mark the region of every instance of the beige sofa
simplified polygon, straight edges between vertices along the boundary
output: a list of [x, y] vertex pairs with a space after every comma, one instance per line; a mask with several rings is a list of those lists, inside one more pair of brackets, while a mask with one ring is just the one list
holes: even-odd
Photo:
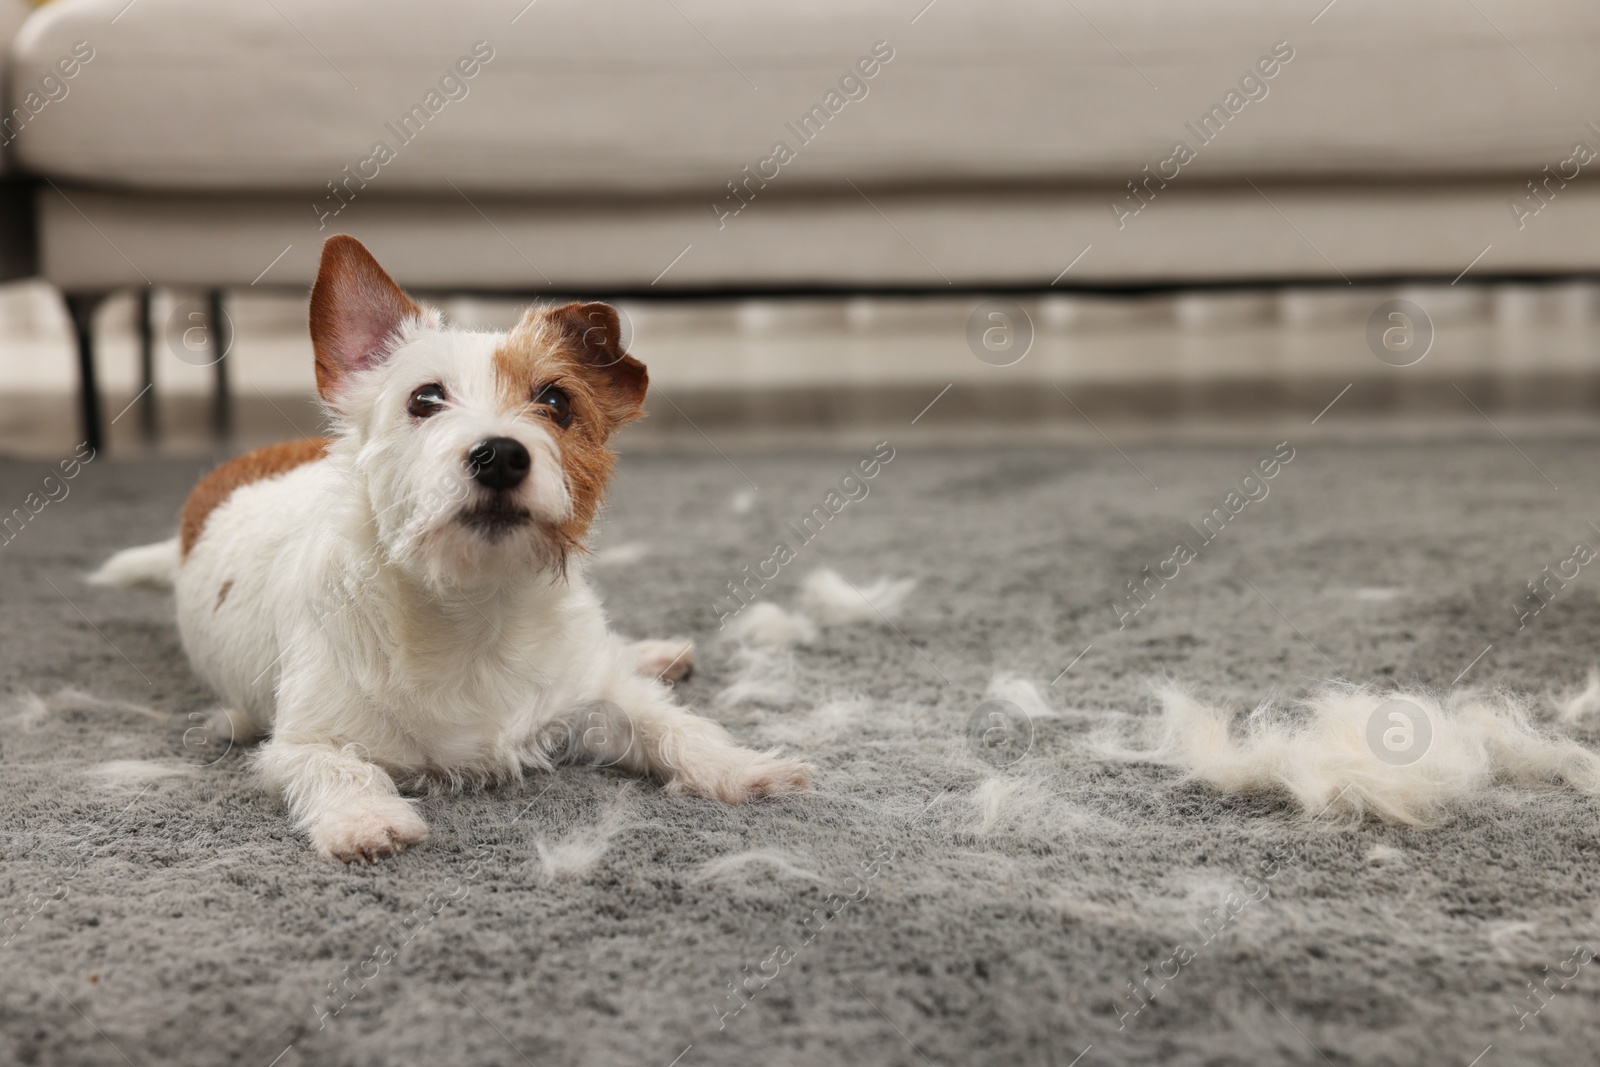
[[40, 269], [79, 310], [86, 385], [94, 372], [89, 310], [100, 293], [155, 286], [307, 286], [324, 236], [354, 233], [419, 289], [626, 294], [1147, 286], [1408, 277], [1579, 274], [1599, 267], [1600, 181], [1573, 153], [1580, 143], [1600, 152], [1599, 6], [1574, 1], [1389, 4], [1381, 0], [1166, 2], [1003, 0], [824, 0], [796, 6], [689, 0], [372, 5], [287, 0], [226, 6], [192, 0], [57, 0], [32, 14], [13, 43], [6, 73], [11, 108], [55, 76], [63, 86], [8, 146], [8, 165], [35, 178]]
[[[34, 241], [32, 182], [19, 174], [9, 164], [10, 146], [18, 133], [0, 121], [0, 282], [33, 275], [38, 268]], [[11, 42], [32, 10], [20, 0], [0, 0], [0, 42]], [[9, 58], [0, 50], [0, 81], [9, 67]]]

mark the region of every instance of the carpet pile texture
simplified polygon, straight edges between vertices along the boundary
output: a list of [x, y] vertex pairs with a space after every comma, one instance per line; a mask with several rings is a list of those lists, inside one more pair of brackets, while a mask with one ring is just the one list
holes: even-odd
[[[1096, 745], [1139, 735], [1157, 716], [1152, 684], [1169, 678], [1216, 702], [1299, 696], [1325, 680], [1549, 692], [1579, 685], [1600, 654], [1600, 570], [1537, 586], [1600, 538], [1600, 441], [1455, 443], [1279, 446], [902, 448], [771, 580], [763, 598], [792, 609], [807, 575], [826, 566], [855, 583], [915, 579], [896, 617], [822, 625], [810, 643], [763, 661], [764, 681], [716, 623], [729, 583], [764, 560], [876, 445], [782, 454], [628, 454], [599, 533], [593, 576], [622, 632], [700, 641], [700, 667], [681, 695], [755, 746], [788, 745], [819, 770], [811, 797], [733, 809], [676, 797], [606, 770], [570, 766], [512, 787], [423, 801], [433, 838], [378, 867], [346, 868], [318, 858], [248, 775], [244, 751], [217, 752], [186, 733], [214, 703], [184, 662], [165, 595], [86, 587], [81, 577], [114, 549], [164, 538], [200, 463], [92, 461], [0, 547], [0, 1062], [16, 1064], [678, 1064], [1471, 1064], [1574, 1061], [1600, 1043], [1599, 801], [1569, 789], [1492, 784], [1424, 828], [1312, 820], [1284, 794], [1223, 794], [1163, 766], [1107, 759]], [[4, 511], [42, 492], [47, 464], [0, 461]], [[1581, 719], [1565, 732], [1600, 748], [1600, 730]]]

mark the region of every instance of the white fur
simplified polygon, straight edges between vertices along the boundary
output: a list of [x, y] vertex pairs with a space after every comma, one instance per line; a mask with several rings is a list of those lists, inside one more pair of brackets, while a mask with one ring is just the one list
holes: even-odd
[[169, 778], [180, 777], [193, 777], [198, 774], [198, 768], [190, 764], [176, 764], [134, 759], [103, 762], [91, 769], [90, 773], [104, 784], [117, 787], [132, 788]]
[[543, 877], [547, 882], [587, 874], [609, 850], [609, 835], [597, 833], [583, 833], [558, 842], [552, 843], [541, 840], [534, 843]]
[[543, 879], [547, 882], [584, 875], [593, 869], [609, 850], [611, 840], [624, 828], [626, 811], [620, 799], [605, 814], [597, 824], [576, 830], [559, 841], [551, 842], [539, 840], [534, 843]]
[[[1457, 691], [1441, 698], [1423, 691], [1386, 692], [1332, 685], [1290, 708], [1262, 705], [1235, 727], [1235, 711], [1199, 701], [1173, 685], [1158, 691], [1163, 708], [1160, 735], [1153, 747], [1142, 750], [1103, 745], [1102, 752], [1112, 757], [1156, 762], [1184, 769], [1189, 776], [1229, 793], [1284, 789], [1311, 815], [1370, 816], [1390, 822], [1422, 826], [1440, 820], [1450, 806], [1477, 798], [1496, 780], [1530, 785], [1562, 782], [1585, 793], [1600, 793], [1600, 756], [1570, 740], [1551, 735], [1532, 723], [1527, 703], [1509, 695], [1494, 697]], [[1417, 761], [1400, 766], [1380, 759], [1367, 741], [1368, 722], [1378, 707], [1396, 696], [1421, 708], [1431, 722], [1432, 742]]]
[[730, 873], [742, 878], [745, 869], [751, 867], [765, 867], [779, 875], [816, 882], [824, 880], [819, 873], [796, 864], [784, 850], [769, 848], [735, 853], [719, 857], [703, 863], [693, 880], [698, 883], [723, 882]]
[[782, 742], [804, 744], [833, 739], [849, 728], [861, 725], [873, 709], [868, 701], [859, 696], [824, 703], [801, 716], [774, 718], [763, 724], [763, 736]]
[[51, 713], [58, 714], [81, 712], [110, 715], [114, 717], [135, 716], [159, 722], [168, 722], [172, 717], [168, 713], [146, 706], [123, 701], [106, 700], [70, 686], [59, 689], [45, 701]]
[[881, 579], [858, 590], [835, 571], [820, 569], [811, 573], [802, 584], [799, 601], [806, 611], [786, 609], [769, 601], [759, 601], [746, 606], [727, 626], [728, 636], [746, 648], [789, 649], [811, 645], [818, 639], [819, 628], [863, 624], [884, 624], [900, 614], [907, 596], [916, 583], [914, 579]]
[[39, 695], [31, 691], [24, 691], [8, 702], [8, 709], [3, 721], [9, 724], [29, 729], [35, 728], [44, 722], [51, 715], [51, 709]]
[[1349, 591], [1347, 595], [1356, 600], [1376, 602], [1388, 602], [1396, 599], [1402, 595], [1403, 590], [1391, 587], [1361, 587]]
[[694, 667], [694, 643], [685, 638], [642, 640], [633, 645], [637, 658], [636, 671], [645, 677], [668, 683], [674, 683], [685, 679], [692, 674]]
[[650, 555], [650, 546], [643, 542], [634, 541], [606, 547], [595, 552], [592, 559], [592, 566], [599, 568], [606, 567], [621, 567], [628, 566], [641, 562]]
[[748, 606], [736, 616], [728, 628], [729, 636], [744, 645], [777, 648], [789, 648], [811, 644], [817, 637], [817, 626], [805, 615], [787, 610], [769, 601], [759, 601]]
[[[260, 725], [246, 713], [230, 708], [216, 708], [206, 715], [202, 730], [202, 736], [192, 737], [186, 733], [186, 743], [194, 742], [195, 747], [215, 751], [225, 749], [235, 744], [248, 744], [260, 738], [262, 734]], [[218, 746], [214, 750], [209, 746]]]
[[[373, 860], [422, 841], [429, 828], [400, 790], [514, 778], [570, 755], [662, 779], [669, 791], [736, 803], [807, 788], [810, 770], [799, 762], [740, 748], [722, 727], [674, 704], [665, 685], [639, 675], [640, 650], [612, 632], [576, 558], [564, 567], [545, 529], [573, 513], [573, 498], [561, 464], [562, 432], [524, 403], [509, 404], [501, 397], [491, 358], [504, 335], [444, 329], [432, 314], [406, 324], [379, 366], [350, 373], [330, 410], [337, 435], [326, 457], [238, 489], [212, 513], [176, 575], [177, 624], [194, 667], [231, 708], [272, 733], [253, 761], [264, 780], [283, 793], [294, 819], [323, 854], [343, 860]], [[535, 520], [494, 539], [462, 521], [463, 510], [488, 493], [472, 480], [465, 457], [475, 443], [496, 436], [512, 437], [528, 448], [533, 471], [512, 494]], [[120, 555], [107, 577], [154, 573], [172, 551], [166, 544]], [[424, 421], [406, 415], [411, 391], [430, 382], [444, 383], [450, 404]]]
[[969, 823], [953, 827], [980, 837], [1001, 831], [1016, 835], [1048, 840], [1085, 835], [1122, 835], [1128, 830], [1098, 812], [1071, 803], [1041, 774], [1021, 773], [1012, 767], [1007, 773], [991, 775], [980, 782], [966, 800], [976, 817]]
[[995, 776], [984, 780], [974, 791], [969, 801], [978, 814], [978, 820], [973, 832], [986, 835], [995, 827], [1009, 803], [1024, 786], [1021, 779]]
[[1364, 855], [1364, 861], [1369, 867], [1382, 868], [1395, 868], [1409, 866], [1409, 857], [1405, 851], [1393, 846], [1382, 844], [1377, 844], [1369, 848]]
[[174, 538], [159, 543], [127, 549], [116, 553], [86, 579], [91, 585], [112, 587], [144, 587], [165, 590], [173, 587], [179, 565], [179, 540]]
[[740, 647], [734, 655], [738, 670], [733, 681], [714, 699], [718, 707], [730, 709], [752, 704], [782, 707], [793, 703], [795, 697], [793, 657], [785, 650], [760, 647]]
[[1035, 683], [1023, 677], [1006, 673], [999, 673], [992, 677], [986, 691], [986, 699], [1003, 699], [1015, 704], [1033, 720], [1061, 718], [1061, 713], [1049, 705]]
[[1600, 668], [1591, 668], [1582, 689], [1564, 696], [1553, 698], [1560, 721], [1567, 723], [1574, 723], [1590, 717], [1600, 710]]
[[865, 586], [855, 586], [838, 573], [828, 569], [820, 569], [811, 573], [804, 581], [801, 591], [801, 604], [823, 627], [866, 623], [881, 624], [898, 617], [909, 594], [915, 586], [915, 579], [882, 579]]

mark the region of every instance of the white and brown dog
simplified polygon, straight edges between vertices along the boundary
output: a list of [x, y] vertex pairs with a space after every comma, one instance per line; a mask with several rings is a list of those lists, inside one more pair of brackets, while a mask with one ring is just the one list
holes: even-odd
[[684, 672], [691, 645], [628, 641], [614, 634], [582, 570], [584, 543], [614, 466], [610, 434], [641, 415], [647, 369], [623, 351], [615, 309], [594, 303], [532, 309], [509, 334], [454, 329], [404, 293], [357, 240], [342, 234], [326, 241], [309, 308], [317, 387], [335, 429], [332, 437], [261, 448], [222, 465], [200, 481], [183, 510], [177, 539], [116, 554], [92, 579], [104, 585], [172, 584], [182, 641], [196, 670], [227, 702], [223, 725], [235, 737], [271, 733], [253, 761], [324, 856], [371, 862], [425, 839], [429, 828], [402, 791], [516, 778], [564, 758], [586, 760], [659, 777], [669, 791], [734, 803], [807, 789], [811, 771], [805, 764], [739, 747], [719, 725], [676, 706], [660, 676]]

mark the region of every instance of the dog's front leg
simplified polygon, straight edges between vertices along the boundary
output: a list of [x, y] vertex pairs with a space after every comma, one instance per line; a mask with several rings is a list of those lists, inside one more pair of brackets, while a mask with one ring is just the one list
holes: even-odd
[[638, 677], [613, 687], [600, 702], [585, 708], [575, 730], [575, 748], [593, 762], [615, 766], [661, 779], [669, 792], [688, 794], [729, 803], [740, 803], [810, 789], [812, 769], [803, 762], [780, 757], [776, 751], [758, 752], [739, 746], [721, 725], [673, 704], [659, 685]]
[[366, 757], [360, 745], [273, 740], [259, 750], [256, 766], [266, 780], [281, 791], [297, 824], [308, 833], [314, 845], [323, 855], [346, 862], [371, 862], [396, 853], [427, 838], [428, 827], [411, 803], [400, 797], [392, 777]]

